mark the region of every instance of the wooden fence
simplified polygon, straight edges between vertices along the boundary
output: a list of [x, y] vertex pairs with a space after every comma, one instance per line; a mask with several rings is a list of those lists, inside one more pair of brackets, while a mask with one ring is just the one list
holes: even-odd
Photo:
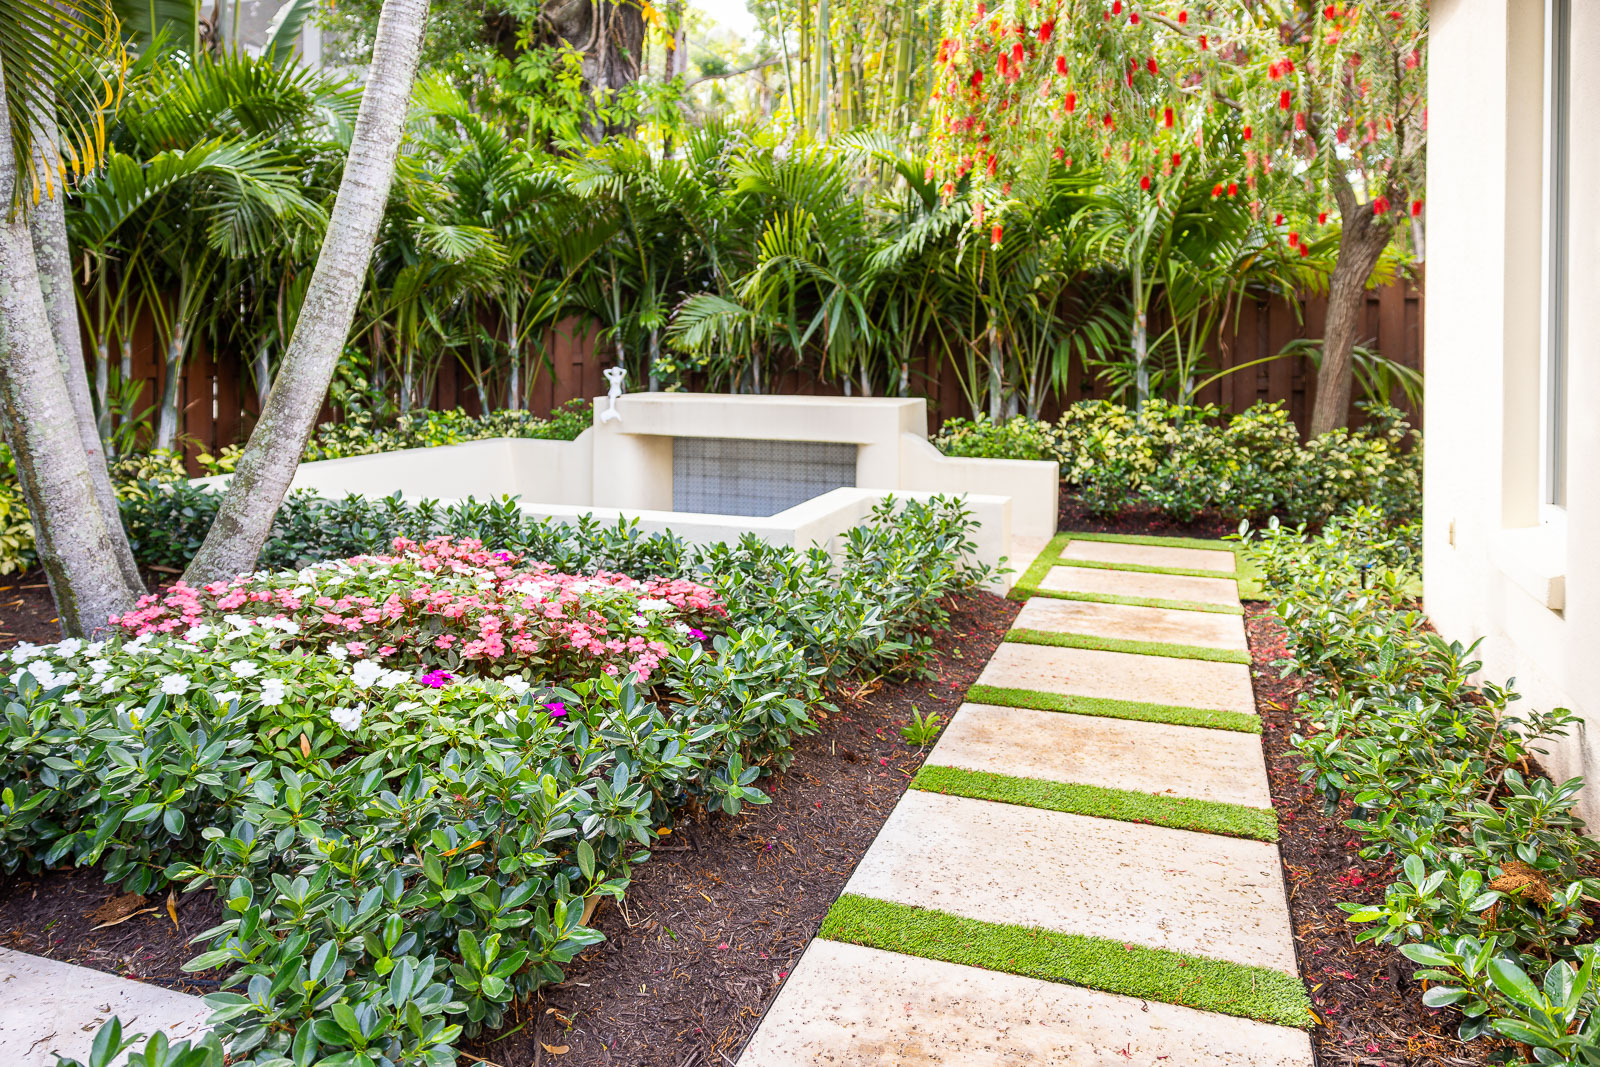
[[[228, 353], [219, 358], [201, 341], [179, 386], [180, 430], [192, 454], [198, 447], [213, 450], [244, 440], [259, 410], [252, 384], [240, 360]], [[1320, 338], [1325, 316], [1325, 299], [1317, 297], [1293, 301], [1277, 299], [1246, 302], [1236, 319], [1231, 316], [1212, 344], [1209, 362], [1213, 371], [1238, 366], [1274, 355], [1295, 338]], [[1315, 392], [1315, 368], [1305, 357], [1292, 357], [1259, 364], [1220, 378], [1203, 389], [1197, 399], [1239, 413], [1258, 401], [1283, 401], [1304, 433]], [[530, 407], [544, 415], [569, 400], [603, 395], [606, 387], [600, 372], [610, 361], [610, 351], [597, 352], [592, 332], [572, 325], [556, 329], [545, 339], [552, 365], [535, 376]], [[1415, 283], [1401, 282], [1368, 292], [1364, 340], [1386, 356], [1421, 372], [1423, 291], [1420, 276]], [[913, 367], [912, 393], [928, 398], [930, 431], [947, 417], [971, 414], [954, 367], [924, 355]], [[137, 326], [133, 356], [133, 377], [143, 383], [141, 410], [157, 404], [164, 374], [148, 316]], [[440, 368], [432, 393], [432, 407], [480, 413], [480, 397], [464, 367], [449, 359]], [[1081, 365], [1073, 365], [1064, 395], [1052, 397], [1042, 414], [1053, 419], [1065, 404], [1107, 395], [1106, 385]], [[842, 383], [823, 381], [803, 368], [781, 374], [774, 392], [809, 395], [840, 395]], [[334, 420], [335, 412], [325, 408], [324, 421]]]

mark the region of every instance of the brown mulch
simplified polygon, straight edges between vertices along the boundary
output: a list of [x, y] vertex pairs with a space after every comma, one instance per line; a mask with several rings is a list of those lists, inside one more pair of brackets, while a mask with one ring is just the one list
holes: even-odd
[[[468, 1055], [503, 1067], [615, 1065], [706, 1067], [734, 1059], [925, 756], [899, 736], [914, 709], [947, 723], [1016, 615], [1018, 604], [986, 592], [958, 599], [949, 626], [935, 636], [937, 653], [931, 678], [877, 686], [839, 702], [816, 735], [799, 740], [791, 767], [759, 784], [772, 803], [679, 826], [640, 867], [622, 905], [602, 904], [592, 921], [608, 938], [569, 965], [566, 980], [520, 1008], [498, 1039], [489, 1034], [465, 1045]], [[178, 929], [166, 911], [167, 897], [125, 899], [94, 870], [66, 870], [0, 880], [0, 945], [197, 994], [216, 990], [215, 975], [185, 976], [180, 965], [201, 950], [187, 940], [220, 922], [223, 908], [209, 889], [176, 898]], [[0, 603], [0, 627], [30, 641], [55, 640], [55, 632], [29, 635], [15, 610]]]
[[43, 572], [38, 569], [0, 578], [0, 649], [9, 648], [20, 642], [43, 644], [61, 640], [57, 612]]
[[1190, 522], [1179, 522], [1164, 515], [1158, 510], [1145, 506], [1127, 507], [1113, 516], [1102, 516], [1091, 513], [1065, 486], [1061, 490], [1058, 517], [1058, 530], [1097, 533], [1207, 538], [1221, 538], [1238, 532], [1238, 523], [1225, 520], [1215, 514], [1203, 513]]
[[1391, 864], [1360, 859], [1358, 835], [1343, 823], [1351, 814], [1348, 803], [1330, 815], [1320, 794], [1299, 780], [1300, 757], [1289, 742], [1293, 732], [1306, 733], [1309, 723], [1294, 711], [1301, 680], [1282, 678], [1272, 663], [1286, 656], [1284, 628], [1266, 603], [1245, 605], [1257, 707], [1264, 724], [1263, 738], [1274, 802], [1280, 824], [1280, 843], [1300, 966], [1321, 1024], [1312, 1031], [1319, 1067], [1477, 1067], [1494, 1062], [1495, 1043], [1484, 1039], [1465, 1045], [1454, 1037], [1459, 1014], [1424, 1008], [1414, 966], [1394, 948], [1354, 940], [1358, 928], [1349, 924], [1338, 903], [1378, 904], [1396, 873]]
[[182, 973], [181, 965], [202, 949], [189, 944], [189, 939], [221, 923], [226, 911], [214, 892], [204, 889], [185, 895], [177, 892], [170, 897], [165, 890], [146, 898], [121, 892], [116, 886], [106, 883], [98, 870], [71, 868], [9, 878], [0, 877], [0, 946], [127, 977], [198, 995], [214, 992], [218, 986], [217, 975], [193, 976]]

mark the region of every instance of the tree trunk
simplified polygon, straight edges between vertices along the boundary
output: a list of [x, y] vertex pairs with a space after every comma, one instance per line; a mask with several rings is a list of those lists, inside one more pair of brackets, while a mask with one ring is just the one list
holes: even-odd
[[1313, 437], [1346, 425], [1353, 387], [1352, 350], [1361, 337], [1367, 281], [1390, 240], [1393, 228], [1366, 205], [1360, 204], [1348, 186], [1334, 188], [1341, 212], [1341, 231], [1339, 251], [1330, 280], [1321, 359], [1309, 431]]
[[[112, 552], [129, 588], [142, 591], [142, 578], [120, 521], [120, 511], [106, 462], [104, 441], [90, 391], [73, 279], [71, 255], [65, 220], [65, 190], [59, 183], [51, 196], [44, 197], [34, 207], [28, 221], [40, 287], [50, 325], [57, 360], [82, 442], [95, 496], [106, 524]], [[47, 168], [59, 152], [59, 134], [52, 115], [38, 115], [33, 123], [33, 160], [36, 168]], [[97, 352], [97, 378], [104, 370], [105, 352]]]
[[184, 577], [193, 585], [252, 571], [312, 432], [350, 329], [392, 182], [428, 7], [427, 0], [385, 0], [378, 24], [371, 63], [340, 188], [308, 290], [273, 390], [243, 453], [218, 516]]
[[1002, 415], [1004, 365], [1001, 339], [999, 330], [992, 326], [988, 330], [988, 414], [991, 422], [998, 422]]
[[[18, 210], [0, 214], [0, 427], [11, 447], [23, 493], [31, 513], [37, 550], [56, 604], [64, 635], [86, 634], [105, 627], [109, 616], [129, 609], [138, 595], [121, 570], [107, 519], [100, 509], [88, 456], [61, 367], [34, 254], [28, 222]], [[12, 205], [17, 178], [9, 126], [0, 120], [0, 204]], [[4, 72], [0, 69], [0, 99], [4, 99]]]
[[178, 429], [178, 389], [182, 371], [186, 329], [185, 324], [181, 318], [174, 323], [173, 334], [168, 343], [163, 363], [163, 378], [155, 444], [156, 449], [171, 449], [175, 448]]
[[1131, 345], [1135, 369], [1135, 409], [1142, 409], [1149, 399], [1150, 383], [1148, 364], [1148, 343], [1146, 307], [1143, 298], [1141, 263], [1135, 258], [1132, 275], [1133, 299], [1133, 321]]

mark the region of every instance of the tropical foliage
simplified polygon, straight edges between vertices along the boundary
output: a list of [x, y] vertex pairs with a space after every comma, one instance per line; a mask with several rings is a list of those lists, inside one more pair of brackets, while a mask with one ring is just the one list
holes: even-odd
[[794, 737], [814, 731], [813, 713], [837, 687], [922, 668], [928, 628], [944, 622], [946, 598], [987, 577], [970, 562], [970, 519], [955, 502], [883, 506], [849, 537], [842, 561], [758, 543], [695, 550], [669, 537], [519, 524], [520, 539], [564, 550], [539, 556], [470, 539], [398, 540], [377, 552], [153, 596], [121, 619], [116, 637], [13, 649], [0, 731], [0, 860], [8, 870], [67, 862], [96, 865], [130, 891], [215, 891], [227, 910], [188, 969], [223, 973], [211, 1023], [235, 1063], [335, 1062], [452, 1063], [458, 1036], [500, 1026], [510, 1003], [558, 980], [573, 955], [603, 938], [588, 922], [600, 901], [621, 899], [651, 843], [685, 812], [729, 813], [766, 801], [758, 778], [787, 764]]

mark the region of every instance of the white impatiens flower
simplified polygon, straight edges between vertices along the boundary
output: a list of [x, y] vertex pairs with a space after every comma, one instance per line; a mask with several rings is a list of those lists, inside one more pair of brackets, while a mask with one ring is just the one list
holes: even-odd
[[205, 624], [196, 624], [188, 629], [184, 635], [184, 640], [191, 643], [197, 643], [213, 631], [213, 627]]
[[366, 708], [366, 703], [360, 703], [353, 707], [340, 707], [333, 709], [330, 713], [331, 720], [344, 731], [353, 731], [360, 725], [363, 713]]
[[413, 680], [411, 675], [403, 670], [393, 669], [395, 670], [384, 670], [377, 681], [382, 688], [388, 689]]
[[668, 600], [656, 598], [641, 598], [638, 603], [641, 610], [647, 612], [665, 610], [671, 608], [672, 604]]
[[632, 618], [633, 624], [640, 627], [646, 627], [650, 624], [648, 618], [642, 614], [635, 614]]
[[236, 691], [229, 690], [216, 693], [213, 698], [219, 706], [228, 704], [239, 700], [241, 695]]
[[89, 664], [92, 671], [97, 675], [102, 675], [111, 671], [113, 667], [111, 661], [102, 658], [92, 660]]
[[518, 676], [510, 676], [500, 679], [500, 683], [512, 692], [515, 696], [520, 697], [528, 692], [531, 687], [529, 682]]
[[56, 643], [55, 650], [60, 657], [67, 659], [75, 657], [83, 647], [83, 641], [78, 638], [68, 638]]
[[326, 653], [329, 657], [337, 661], [342, 662], [348, 660], [350, 654], [347, 648], [341, 645], [335, 644], [330, 645]]
[[689, 635], [691, 628], [685, 623], [681, 621], [675, 623], [673, 627], [675, 631], [682, 635], [686, 636]]
[[286, 682], [276, 678], [268, 678], [262, 684], [262, 689], [260, 699], [261, 704], [268, 707], [280, 705], [285, 701]]
[[13, 663], [22, 664], [38, 655], [41, 650], [39, 645], [24, 641], [18, 643], [13, 649], [10, 654]]
[[363, 659], [355, 663], [352, 670], [352, 681], [355, 686], [363, 689], [368, 688], [378, 681], [386, 671], [375, 660]]
[[230, 671], [239, 678], [250, 678], [259, 674], [261, 670], [260, 666], [251, 660], [240, 660], [230, 664]]
[[181, 695], [187, 692], [192, 684], [191, 680], [187, 675], [175, 673], [163, 677], [160, 684], [161, 692], [167, 695]]

